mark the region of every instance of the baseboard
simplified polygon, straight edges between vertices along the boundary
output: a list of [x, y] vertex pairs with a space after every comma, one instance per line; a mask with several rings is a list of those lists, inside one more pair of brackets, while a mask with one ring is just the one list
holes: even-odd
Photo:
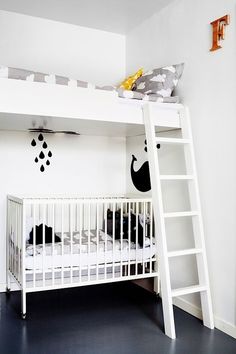
[[[184, 299], [179, 297], [174, 299], [174, 305], [187, 312], [197, 318], [202, 319], [202, 312], [200, 308], [196, 306]], [[228, 322], [227, 322], [216, 316], [214, 316], [214, 318], [215, 328], [216, 328], [230, 336], [236, 339], [236, 326]]]

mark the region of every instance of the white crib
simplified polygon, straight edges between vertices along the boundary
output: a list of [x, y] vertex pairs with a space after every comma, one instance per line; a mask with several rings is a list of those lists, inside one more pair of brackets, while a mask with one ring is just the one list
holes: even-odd
[[[152, 277], [155, 277], [156, 292], [158, 292], [157, 244], [154, 234], [154, 227], [152, 205], [151, 198], [131, 199], [123, 197], [87, 198], [23, 198], [8, 196], [7, 201], [7, 291], [10, 292], [12, 278], [17, 283], [22, 293], [22, 318], [26, 318], [26, 294], [30, 292], [65, 288]], [[49, 242], [46, 228], [50, 229]], [[41, 224], [41, 235], [38, 229]]]

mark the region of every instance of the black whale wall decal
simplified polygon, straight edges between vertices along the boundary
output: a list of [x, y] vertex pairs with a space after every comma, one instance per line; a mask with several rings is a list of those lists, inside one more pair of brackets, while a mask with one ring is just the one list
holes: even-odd
[[151, 185], [149, 169], [149, 165], [148, 161], [144, 162], [144, 163], [137, 172], [134, 169], [134, 164], [137, 159], [133, 154], [132, 156], [131, 169], [131, 175], [132, 181], [136, 189], [137, 189], [142, 192], [146, 192], [151, 190]]

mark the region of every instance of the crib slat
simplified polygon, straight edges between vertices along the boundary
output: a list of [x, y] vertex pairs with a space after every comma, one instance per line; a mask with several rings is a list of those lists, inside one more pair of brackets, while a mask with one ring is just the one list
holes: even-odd
[[115, 203], [113, 203], [112, 208], [113, 219], [112, 220], [112, 276], [114, 279], [115, 273], [114, 265], [115, 249]]
[[105, 280], [107, 277], [107, 261], [106, 257], [107, 253], [107, 211], [108, 207], [106, 202], [104, 205], [104, 217], [105, 223], [104, 227], [105, 233], [105, 254], [104, 256], [105, 260], [104, 264], [105, 262], [105, 267], [104, 272], [105, 270]]
[[99, 274], [98, 260], [99, 248], [99, 205], [100, 204], [96, 203], [96, 280], [98, 280]]
[[88, 207], [88, 279], [90, 282], [90, 270], [91, 254], [91, 246], [90, 248], [91, 236], [90, 234], [91, 230], [91, 205], [89, 202]]
[[15, 243], [16, 241], [15, 245], [16, 243], [15, 252], [15, 273], [17, 277], [18, 267], [17, 261], [18, 249], [18, 243], [19, 229], [19, 225], [18, 208], [18, 204], [16, 204], [16, 233], [15, 238], [16, 236]]
[[121, 208], [120, 221], [121, 225], [120, 230], [120, 275], [122, 278], [123, 274], [123, 235], [124, 237], [123, 233], [124, 229], [123, 231], [123, 215], [124, 211], [123, 208], [123, 204], [121, 201]]
[[55, 219], [55, 204], [52, 204], [52, 236], [53, 234], [52, 243], [52, 283], [54, 287], [55, 281], [55, 250]]
[[135, 266], [135, 273], [137, 276], [138, 272], [138, 214], [139, 212], [138, 203], [136, 203], [136, 230], [135, 235], [136, 233], [135, 238], [135, 255], [136, 253], [135, 258], [136, 259]]
[[145, 272], [145, 256], [144, 258], [145, 252], [145, 237], [146, 221], [146, 202], [144, 202], [143, 205], [143, 241], [142, 258], [143, 258], [142, 263], [142, 271], [144, 275]]
[[25, 238], [26, 232], [26, 207], [23, 202], [21, 213], [22, 225], [21, 234], [21, 243], [22, 257], [21, 261], [22, 263], [21, 267], [22, 271], [22, 299], [21, 297], [22, 303], [22, 313], [25, 314], [26, 312], [26, 269], [25, 265], [26, 255], [26, 242]]
[[79, 205], [79, 281], [82, 282], [82, 271], [81, 267], [82, 263], [81, 260], [82, 254], [81, 249], [82, 229], [82, 218], [83, 214], [82, 211], [83, 213], [82, 207], [83, 209], [83, 205], [81, 202]]
[[13, 256], [13, 273], [16, 274], [16, 204], [14, 204], [14, 226], [13, 231], [14, 229], [13, 238], [13, 253], [14, 251]]
[[131, 237], [131, 205], [128, 201], [128, 276], [130, 276], [130, 253]]
[[73, 258], [72, 260], [73, 252], [73, 232], [72, 215], [72, 204], [70, 204], [69, 207], [69, 222], [70, 238], [70, 258], [71, 262], [70, 269], [70, 283], [72, 283], [73, 279]]
[[61, 283], [64, 284], [64, 204], [61, 204], [61, 251], [62, 255], [61, 270]]
[[150, 239], [150, 253], [151, 251], [150, 258], [150, 271], [152, 274], [153, 270], [153, 235], [152, 237], [153, 233], [153, 223], [152, 225], [153, 221], [152, 208], [152, 204], [151, 202], [149, 203], [150, 207], [149, 211], [150, 219], [150, 225], [149, 230], [150, 228], [150, 235], [149, 233]]
[[11, 201], [8, 201], [9, 205], [9, 230], [10, 234], [9, 239], [9, 267], [11, 272], [13, 273], [12, 266], [12, 246], [13, 248], [12, 243], [13, 243], [12, 236], [13, 227], [12, 223], [13, 223], [12, 203], [9, 202]]
[[42, 211], [43, 217], [43, 223], [42, 221], [43, 225], [43, 286], [45, 286], [45, 251], [46, 253], [45, 244], [45, 224], [46, 226], [45, 220], [46, 222], [45, 217], [45, 204], [43, 204], [43, 213]]
[[35, 208], [35, 204], [33, 204], [33, 286], [35, 289], [36, 285], [36, 267], [35, 263], [36, 259], [36, 223]]

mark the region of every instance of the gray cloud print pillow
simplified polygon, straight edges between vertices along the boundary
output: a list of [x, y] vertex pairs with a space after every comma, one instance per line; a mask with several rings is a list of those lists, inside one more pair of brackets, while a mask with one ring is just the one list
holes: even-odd
[[156, 69], [154, 69], [143, 74], [135, 83], [132, 90], [145, 94], [150, 95], [154, 94], [160, 97], [170, 97], [174, 89], [177, 85], [180, 78], [183, 72], [184, 67], [184, 63], [179, 64]]

